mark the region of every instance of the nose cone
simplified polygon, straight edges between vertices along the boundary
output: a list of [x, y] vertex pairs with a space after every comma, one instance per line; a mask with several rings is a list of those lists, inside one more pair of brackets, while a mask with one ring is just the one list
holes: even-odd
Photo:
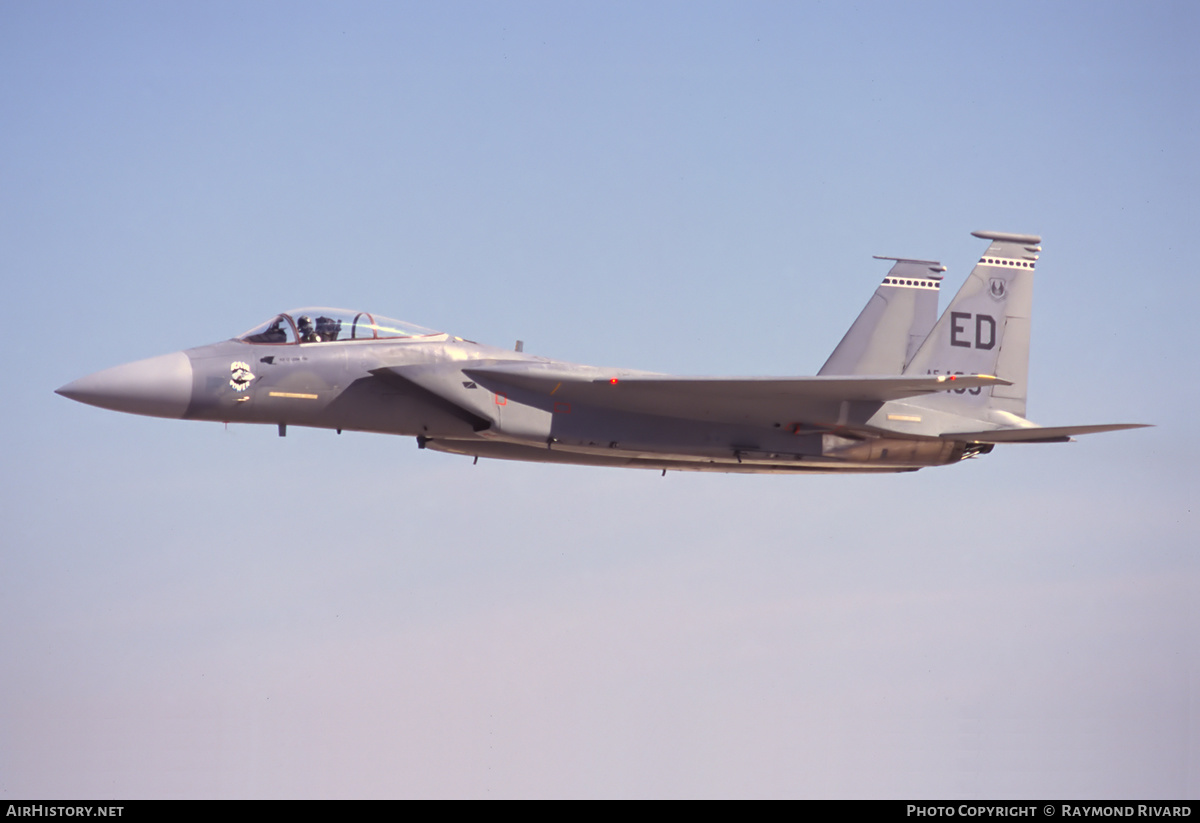
[[190, 359], [181, 351], [107, 369], [81, 378], [57, 389], [56, 393], [77, 401], [100, 407], [129, 413], [170, 418], [182, 418], [191, 400], [193, 375]]

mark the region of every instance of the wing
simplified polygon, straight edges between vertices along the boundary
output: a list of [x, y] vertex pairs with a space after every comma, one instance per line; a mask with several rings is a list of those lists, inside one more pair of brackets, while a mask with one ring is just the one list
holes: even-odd
[[765, 425], [802, 420], [812, 423], [836, 424], [842, 402], [878, 403], [950, 390], [1008, 384], [999, 378], [986, 375], [868, 376], [826, 376], [787, 378], [728, 378], [601, 375], [600, 370], [587, 369], [587, 374], [523, 364], [465, 366], [463, 373], [489, 390], [509, 395], [522, 402], [570, 403], [593, 408], [685, 419]]
[[527, 405], [548, 408], [564, 403], [587, 408], [714, 422], [732, 422], [768, 426], [802, 421], [816, 425], [838, 425], [846, 403], [879, 404], [891, 400], [945, 391], [1006, 384], [1002, 379], [986, 375], [870, 376], [828, 376], [785, 378], [696, 378], [624, 373], [593, 368], [522, 362], [473, 361], [452, 369], [427, 364], [373, 369], [375, 376], [413, 384], [461, 408], [477, 425], [494, 419], [491, 398], [463, 388], [477, 386]]

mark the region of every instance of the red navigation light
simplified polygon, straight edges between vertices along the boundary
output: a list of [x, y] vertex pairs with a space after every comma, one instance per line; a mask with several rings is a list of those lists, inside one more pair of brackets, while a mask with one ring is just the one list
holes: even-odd
[[618, 378], [614, 377], [609, 379], [609, 383], [612, 385], [617, 385], [619, 381]]

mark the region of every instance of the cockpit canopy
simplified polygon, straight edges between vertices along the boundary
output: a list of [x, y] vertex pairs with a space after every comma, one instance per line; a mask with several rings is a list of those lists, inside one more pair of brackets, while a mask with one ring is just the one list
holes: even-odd
[[417, 338], [443, 338], [445, 334], [409, 323], [365, 312], [321, 307], [309, 307], [283, 313], [241, 335], [237, 339], [250, 343], [263, 344], [284, 344]]

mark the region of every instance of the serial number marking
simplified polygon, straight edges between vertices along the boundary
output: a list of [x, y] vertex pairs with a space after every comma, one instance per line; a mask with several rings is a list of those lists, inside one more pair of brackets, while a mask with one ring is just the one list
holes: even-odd
[[[975, 387], [970, 389], [964, 388], [947, 389], [946, 391], [956, 393], [961, 395], [968, 392], [972, 395], [980, 395], [983, 387]], [[942, 372], [937, 369], [927, 369], [927, 374], [934, 375], [938, 375]], [[951, 373], [957, 376], [965, 374], [961, 371]], [[946, 372], [947, 376], [952, 372]]]

